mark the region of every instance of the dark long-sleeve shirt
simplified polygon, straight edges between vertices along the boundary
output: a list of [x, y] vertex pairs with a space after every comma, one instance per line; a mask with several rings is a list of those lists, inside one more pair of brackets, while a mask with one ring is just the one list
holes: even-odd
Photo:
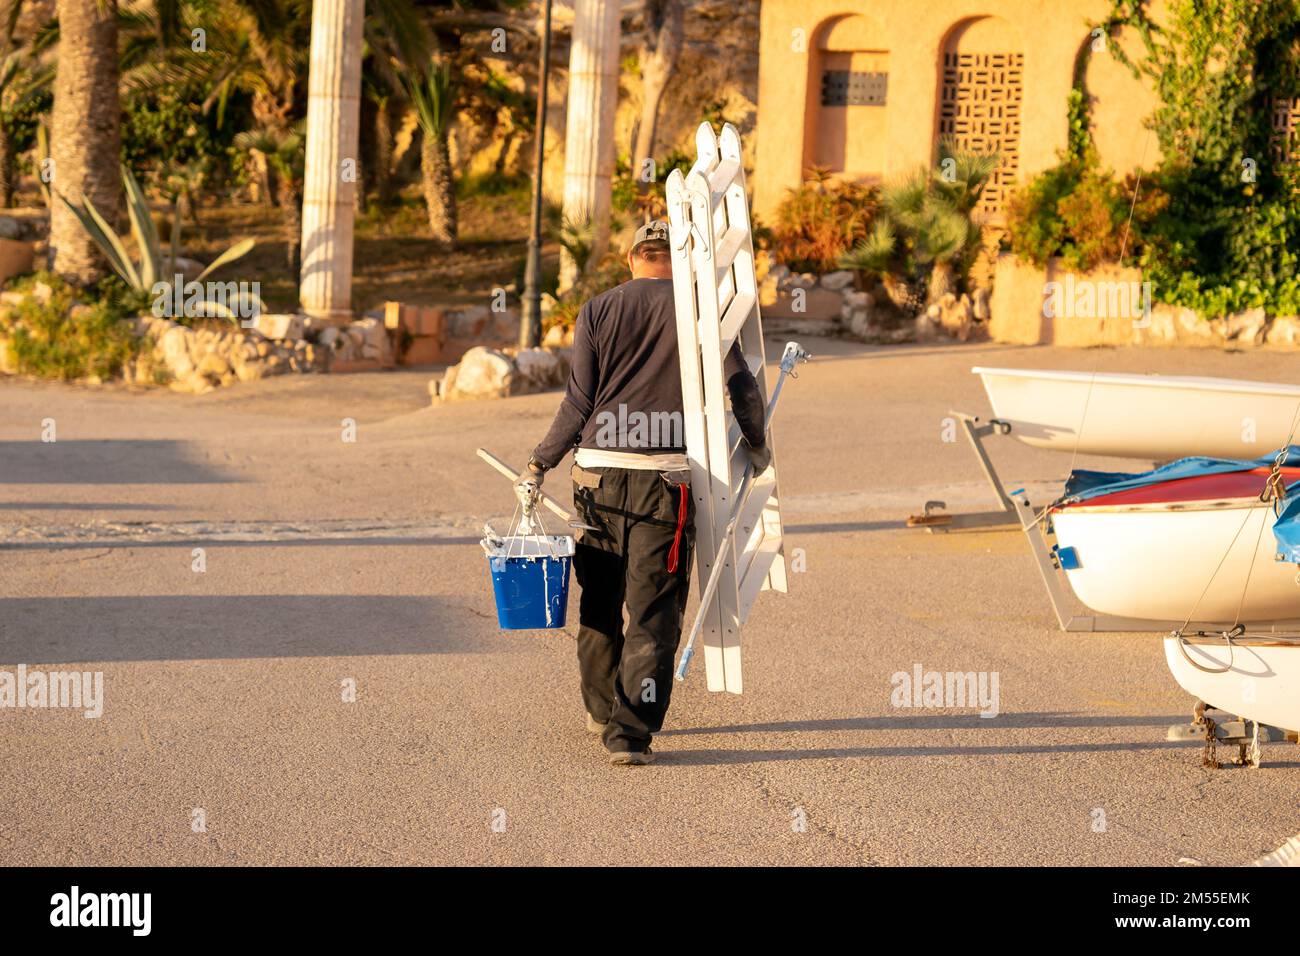
[[[684, 452], [685, 446], [680, 372], [673, 286], [671, 279], [640, 278], [630, 280], [586, 302], [576, 321], [571, 374], [562, 404], [547, 435], [532, 453], [535, 461], [552, 469], [572, 447], [644, 453]], [[747, 367], [738, 344], [734, 344], [724, 361], [724, 373], [732, 407], [746, 441], [757, 447], [765, 439], [765, 409], [755, 378]]]

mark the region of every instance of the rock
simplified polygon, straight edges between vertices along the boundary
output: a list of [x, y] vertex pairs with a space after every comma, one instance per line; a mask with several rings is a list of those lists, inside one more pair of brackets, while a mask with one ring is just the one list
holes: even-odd
[[987, 322], [991, 319], [990, 298], [990, 290], [985, 286], [974, 290], [971, 297], [973, 318], [981, 322]]
[[53, 289], [43, 281], [39, 281], [33, 284], [30, 295], [42, 304], [48, 303], [53, 294]]
[[12, 240], [20, 240], [23, 236], [24, 230], [22, 222], [11, 217], [3, 216], [0, 219], [0, 238]]
[[252, 327], [268, 339], [281, 340], [300, 340], [304, 335], [303, 317], [297, 314], [279, 313], [261, 313], [253, 319]]
[[322, 329], [317, 339], [318, 344], [323, 348], [332, 349], [341, 337], [341, 333], [338, 327], [334, 326], [329, 326]]
[[197, 366], [198, 374], [212, 378], [219, 379], [231, 373], [231, 367], [228, 361], [216, 351], [210, 351], [204, 355]]
[[531, 348], [518, 351], [513, 357], [515, 374], [511, 383], [510, 394], [523, 394], [561, 387], [567, 382], [570, 368], [569, 354], [561, 351], [543, 348]]
[[515, 365], [506, 354], [501, 351], [482, 346], [478, 346], [467, 351], [459, 363], [446, 371], [439, 396], [445, 401], [504, 397], [510, 394], [511, 385], [515, 374]]
[[178, 256], [173, 262], [173, 271], [181, 273], [187, 282], [197, 278], [203, 272], [206, 266], [202, 263], [194, 259]]
[[938, 337], [940, 326], [937, 315], [931, 315], [938, 312], [938, 306], [932, 306], [930, 309], [918, 315], [914, 321], [914, 333], [916, 341], [929, 341]]
[[1177, 339], [1180, 344], [1200, 346], [1211, 346], [1220, 344], [1214, 326], [1200, 317], [1191, 309], [1183, 308], [1178, 310], [1176, 328]]
[[1135, 328], [1135, 342], [1139, 344], [1168, 345], [1174, 344], [1178, 339], [1177, 324], [1177, 309], [1166, 304], [1153, 304], [1147, 326]]
[[234, 369], [236, 375], [239, 381], [244, 382], [248, 382], [260, 380], [263, 376], [265, 372], [263, 364], [255, 361], [238, 363]]
[[204, 376], [192, 371], [188, 376], [178, 377], [170, 383], [169, 387], [173, 390], [193, 394], [204, 394], [213, 390], [215, 386]]
[[158, 339], [157, 350], [162, 363], [176, 382], [182, 382], [187, 379], [194, 373], [195, 369], [191, 355], [192, 332], [183, 326], [173, 325]]
[[840, 270], [823, 275], [820, 280], [820, 284], [822, 288], [832, 291], [841, 291], [855, 281], [855, 273], [848, 270]]
[[1270, 345], [1287, 348], [1294, 348], [1300, 346], [1300, 317], [1294, 316], [1281, 316], [1273, 319], [1269, 326], [1266, 337], [1266, 342]]
[[1264, 308], [1257, 307], [1227, 317], [1225, 335], [1227, 340], [1236, 344], [1248, 347], [1253, 347], [1262, 341], [1267, 322], [1267, 316]]
[[[972, 335], [975, 322], [970, 298], [964, 295], [959, 300], [953, 293], [946, 293], [925, 312], [927, 319], [937, 322], [939, 328], [948, 335], [961, 341], [967, 341]], [[930, 331], [917, 324], [918, 338]]]
[[365, 345], [378, 350], [382, 353], [390, 350], [390, 339], [382, 320], [374, 317], [366, 317], [352, 324], [352, 328], [360, 329], [362, 336], [362, 340]]
[[852, 309], [846, 323], [850, 334], [864, 341], [868, 341], [875, 332], [872, 321], [872, 314], [868, 309], [862, 308]]

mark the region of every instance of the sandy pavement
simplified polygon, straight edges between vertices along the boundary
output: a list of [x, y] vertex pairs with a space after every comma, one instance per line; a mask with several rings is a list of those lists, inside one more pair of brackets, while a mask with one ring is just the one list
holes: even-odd
[[[1192, 702], [1167, 673], [1157, 635], [1059, 634], [1020, 535], [1006, 532], [929, 535], [900, 525], [927, 498], [945, 499], [953, 509], [985, 507], [987, 492], [966, 446], [940, 441], [947, 410], [988, 411], [971, 364], [1173, 372], [1294, 381], [1294, 356], [1179, 350], [1075, 351], [978, 346], [872, 347], [806, 340], [816, 357], [787, 388], [776, 429], [788, 543], [806, 562], [787, 595], [762, 595], [746, 632], [745, 695], [708, 695], [699, 669], [677, 689], [653, 768], [613, 769], [581, 725], [573, 632], [499, 633], [478, 538], [483, 520], [509, 515], [510, 486], [472, 456], [478, 444], [519, 462], [549, 424], [558, 393], [431, 409], [424, 372], [284, 378], [198, 397], [0, 380], [0, 668], [103, 671], [105, 708], [97, 720], [69, 710], [0, 709], [0, 861], [9, 864], [571, 864], [1152, 864], [1248, 862], [1300, 830], [1300, 748], [1269, 744], [1263, 769], [1202, 770], [1197, 745], [1165, 743], [1166, 727], [1187, 718]], [[892, 707], [890, 676], [914, 668], [998, 672], [1001, 713]], [[1064, 475], [1066, 459], [1006, 440], [991, 447], [1005, 476], [1042, 498]], [[50, 418], [58, 440], [39, 440]]]

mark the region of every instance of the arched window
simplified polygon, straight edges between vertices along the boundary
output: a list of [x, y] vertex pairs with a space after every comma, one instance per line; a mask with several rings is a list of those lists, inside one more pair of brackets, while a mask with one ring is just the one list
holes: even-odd
[[1000, 221], [1008, 198], [1018, 179], [1024, 55], [1013, 27], [999, 17], [984, 17], [962, 22], [950, 31], [942, 47], [938, 136], [951, 139], [959, 148], [980, 153], [998, 153], [1000, 163], [983, 191], [978, 209], [991, 221]]
[[817, 166], [853, 178], [877, 177], [883, 172], [886, 139], [885, 114], [888, 97], [889, 55], [880, 28], [871, 18], [861, 15], [844, 15], [827, 20], [814, 33], [810, 61], [803, 157], [805, 171]]

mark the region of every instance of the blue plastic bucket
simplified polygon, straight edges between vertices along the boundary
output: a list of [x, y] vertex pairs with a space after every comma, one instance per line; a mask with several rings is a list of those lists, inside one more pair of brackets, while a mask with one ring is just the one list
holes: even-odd
[[553, 629], [565, 626], [570, 567], [574, 550], [574, 540], [571, 536], [518, 535], [508, 537], [497, 547], [488, 552], [488, 560], [497, 609], [500, 629]]

